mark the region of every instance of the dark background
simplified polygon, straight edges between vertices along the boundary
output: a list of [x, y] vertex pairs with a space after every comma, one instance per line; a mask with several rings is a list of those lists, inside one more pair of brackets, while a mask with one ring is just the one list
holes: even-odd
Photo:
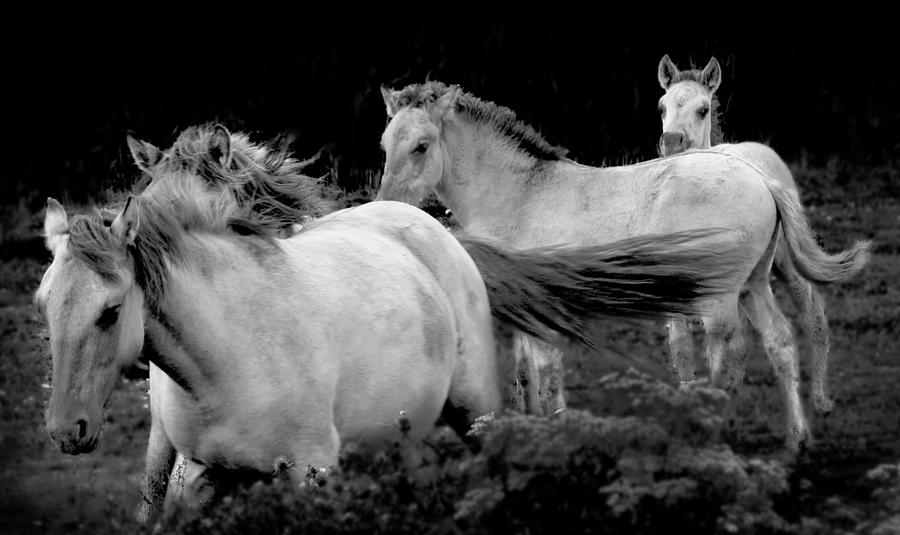
[[720, 92], [726, 140], [765, 140], [789, 162], [804, 158], [817, 166], [836, 158], [866, 165], [892, 161], [900, 145], [900, 84], [891, 29], [874, 27], [878, 14], [867, 21], [748, 22], [741, 30], [733, 16], [726, 24], [711, 24], [714, 14], [702, 10], [674, 25], [648, 10], [645, 17], [610, 17], [574, 12], [552, 15], [539, 22], [500, 24], [473, 22], [469, 13], [453, 12], [418, 23], [370, 19], [359, 13], [354, 22], [333, 23], [331, 18], [297, 20], [296, 26], [268, 27], [278, 13], [234, 12], [224, 18], [229, 24], [179, 19], [177, 11], [149, 24], [46, 25], [4, 40], [5, 88], [0, 192], [4, 205], [15, 204], [32, 212], [40, 210], [48, 194], [75, 203], [91, 202], [104, 187], [126, 188], [136, 176], [125, 145], [126, 132], [166, 148], [183, 127], [218, 120], [233, 130], [246, 130], [260, 141], [288, 131], [297, 137], [293, 147], [300, 157], [324, 148], [340, 185], [349, 191], [376, 180], [384, 159], [377, 143], [386, 121], [379, 85], [397, 87], [429, 78], [459, 84], [475, 95], [510, 107], [554, 144], [566, 146], [575, 160], [596, 165], [632, 162], [653, 157], [660, 126], [655, 104], [662, 93], [656, 79], [657, 62], [667, 52], [681, 69], [693, 63], [701, 69], [714, 54], [724, 69]]
[[[867, 473], [876, 466], [900, 460], [900, 286], [900, 78], [898, 74], [896, 17], [883, 14], [847, 15], [848, 5], [819, 6], [835, 13], [831, 22], [815, 21], [809, 8], [790, 21], [783, 12], [744, 2], [738, 15], [711, 4], [648, 6], [632, 16], [600, 12], [607, 4], [582, 12], [551, 5], [516, 6], [507, 15], [534, 10], [531, 23], [483, 23], [483, 6], [378, 4], [379, 18], [350, 7], [336, 14], [280, 12], [258, 4], [221, 3], [188, 13], [186, 5], [133, 4], [138, 12], [111, 21], [109, 9], [95, 15], [79, 4], [77, 16], [59, 12], [60, 7], [36, 4], [30, 17], [7, 8], [0, 16], [0, 435], [0, 525], [9, 533], [132, 533], [149, 424], [145, 381], [123, 381], [110, 401], [101, 445], [93, 455], [65, 456], [49, 438], [44, 427], [50, 353], [45, 326], [31, 299], [50, 258], [39, 235], [46, 196], [62, 199], [70, 213], [103, 198], [104, 189], [128, 189], [137, 174], [124, 142], [127, 132], [165, 149], [185, 126], [218, 120], [259, 140], [290, 132], [299, 157], [327, 149], [323, 164], [346, 190], [376, 185], [383, 161], [378, 141], [386, 121], [379, 85], [399, 86], [429, 78], [460, 84], [475, 95], [507, 106], [582, 163], [609, 165], [652, 158], [659, 133], [657, 63], [665, 52], [683, 69], [691, 62], [702, 68], [713, 54], [723, 66], [722, 101], [726, 139], [768, 141], [790, 165], [812, 227], [829, 252], [836, 252], [863, 238], [874, 239], [874, 256], [860, 276], [824, 288], [832, 339], [829, 384], [837, 405], [831, 416], [816, 415], [808, 405], [816, 447], [788, 471], [793, 486], [784, 506], [789, 518], [814, 519], [802, 533], [849, 533], [857, 523], [885, 517], [883, 502], [875, 500]], [[782, 456], [784, 416], [779, 386], [758, 342], [750, 357], [748, 375], [723, 435], [726, 445], [744, 456]], [[667, 371], [665, 330], [609, 320], [609, 342], [614, 350]], [[587, 352], [566, 361], [566, 395], [570, 407], [603, 414], [598, 378], [610, 371], [603, 360]], [[783, 285], [774, 284], [778, 300], [799, 335], [804, 396], [810, 368], [807, 336]], [[707, 370], [699, 355], [697, 371]]]

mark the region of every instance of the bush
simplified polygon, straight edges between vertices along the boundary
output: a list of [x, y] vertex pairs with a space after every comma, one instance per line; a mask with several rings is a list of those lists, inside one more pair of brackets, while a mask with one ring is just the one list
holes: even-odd
[[552, 417], [516, 415], [480, 418], [472, 432], [481, 444], [476, 454], [445, 433], [418, 444], [403, 440], [378, 451], [349, 447], [338, 466], [324, 477], [312, 470], [303, 487], [280, 481], [245, 488], [205, 512], [180, 511], [164, 520], [164, 532], [279, 533], [623, 533], [693, 532], [698, 533], [781, 533], [792, 527], [775, 511], [774, 502], [787, 490], [786, 471], [777, 462], [742, 458], [718, 441], [724, 393], [710, 388], [675, 389], [632, 371], [605, 377], [602, 381], [604, 417], [570, 409]]
[[879, 465], [868, 472], [865, 477], [865, 485], [869, 488], [868, 499], [861, 504], [846, 503], [842, 498], [835, 496], [828, 499], [820, 517], [812, 518], [803, 518], [801, 533], [807, 535], [890, 535], [900, 533], [900, 463]]

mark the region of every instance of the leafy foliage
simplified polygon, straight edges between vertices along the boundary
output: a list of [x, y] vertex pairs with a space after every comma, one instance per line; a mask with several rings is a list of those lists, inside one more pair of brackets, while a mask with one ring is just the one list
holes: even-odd
[[848, 503], [840, 497], [834, 496], [827, 500], [821, 516], [803, 518], [801, 533], [805, 535], [837, 535], [842, 534], [877, 535], [892, 535], [900, 532], [900, 463], [886, 463], [871, 469], [865, 476], [865, 484], [869, 489], [868, 498], [863, 505]]
[[481, 418], [472, 431], [481, 444], [476, 454], [445, 432], [417, 445], [406, 439], [379, 450], [349, 448], [338, 468], [324, 476], [313, 469], [302, 487], [282, 480], [245, 488], [205, 512], [179, 511], [163, 520], [165, 532], [198, 533], [213, 530], [224, 533], [554, 533], [609, 532], [648, 533], [690, 531], [701, 533], [787, 533], [790, 527], [774, 506], [787, 489], [786, 471], [778, 462], [743, 458], [718, 441], [722, 418], [718, 415], [725, 400], [724, 393], [704, 386], [678, 390], [630, 370], [603, 378], [604, 403], [599, 417], [584, 411], [569, 410], [551, 418], [520, 415]]

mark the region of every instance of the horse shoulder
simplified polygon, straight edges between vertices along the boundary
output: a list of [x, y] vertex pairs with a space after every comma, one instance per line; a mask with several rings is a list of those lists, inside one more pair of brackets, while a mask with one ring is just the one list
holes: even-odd
[[195, 396], [185, 390], [163, 371], [151, 362], [150, 364], [149, 397], [151, 412], [151, 426], [159, 426], [175, 448], [190, 455], [194, 454], [198, 447], [197, 430], [204, 428], [205, 420], [203, 410]]

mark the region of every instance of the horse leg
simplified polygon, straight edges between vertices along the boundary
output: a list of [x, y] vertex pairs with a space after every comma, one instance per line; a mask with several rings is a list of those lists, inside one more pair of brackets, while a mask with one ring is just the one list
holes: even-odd
[[552, 414], [562, 410], [566, 407], [564, 394], [562, 352], [553, 346], [531, 336], [523, 334], [517, 334], [515, 346], [519, 354], [519, 360], [527, 365], [528, 377], [527, 402], [528, 412], [532, 414]]
[[514, 359], [516, 363], [516, 385], [517, 401], [523, 413], [530, 414], [542, 414], [540, 407], [538, 365], [534, 359], [534, 355], [530, 354], [525, 347], [527, 336], [517, 331], [513, 339], [513, 345]]
[[[494, 323], [494, 343], [495, 367], [498, 379], [498, 385], [500, 389], [501, 403], [500, 409], [509, 409], [521, 413], [527, 413], [527, 373], [525, 364], [518, 358], [522, 355], [518, 348], [517, 339], [519, 332], [510, 326], [500, 323]], [[451, 386], [451, 397], [455, 387], [466, 382], [462, 378], [458, 382], [455, 378]], [[490, 348], [485, 348], [482, 354], [490, 354]], [[468, 369], [467, 365], [462, 367]], [[457, 374], [462, 372], [456, 371]]]
[[747, 352], [744, 343], [742, 324], [736, 298], [731, 296], [722, 301], [718, 302], [711, 311], [711, 315], [702, 317], [705, 331], [706, 352], [711, 384], [726, 391], [729, 395], [729, 400], [724, 409], [723, 418], [730, 422], [734, 417], [736, 409], [735, 394], [743, 382]]
[[737, 296], [728, 296], [723, 298], [714, 306], [711, 314], [703, 318], [707, 345], [706, 350], [711, 382], [714, 386], [722, 388], [732, 394], [742, 384], [745, 370], [747, 353], [744, 341], [742, 321], [738, 306]]
[[141, 491], [141, 501], [135, 514], [136, 520], [144, 525], [161, 507], [165, 499], [170, 475], [174, 466], [176, 456], [174, 448], [159, 423], [153, 424], [154, 417], [151, 409], [151, 426], [145, 464], [145, 471]]
[[178, 453], [168, 482], [164, 508], [168, 511], [179, 504], [189, 508], [201, 508], [211, 503], [215, 497], [218, 489], [213, 473], [209, 468], [189, 459]]
[[827, 413], [833, 409], [834, 404], [826, 392], [827, 371], [830, 348], [830, 336], [827, 319], [824, 308], [824, 298], [815, 286], [799, 274], [785, 247], [780, 244], [776, 251], [775, 262], [777, 273], [787, 284], [791, 298], [798, 310], [812, 347], [812, 362], [813, 366], [811, 395], [814, 406], [818, 412]]
[[[493, 412], [498, 413], [504, 409], [504, 398], [503, 387], [508, 385], [511, 389], [509, 397], [514, 409], [522, 411], [526, 402], [519, 379], [519, 367], [515, 362], [513, 353], [515, 333], [508, 329], [501, 330], [495, 329], [494, 340], [495, 348], [487, 347], [488, 339], [478, 343], [473, 336], [472, 346], [459, 356], [463, 361], [454, 371], [447, 400], [442, 412], [442, 418], [470, 447], [478, 444], [467, 434], [477, 417]], [[493, 354], [495, 359], [485, 358]]]
[[748, 318], [762, 337], [767, 355], [781, 384], [785, 399], [787, 416], [787, 435], [786, 440], [789, 450], [794, 452], [798, 451], [802, 443], [811, 437], [803, 412], [799, 392], [799, 368], [793, 336], [787, 319], [778, 307], [767, 281], [758, 281], [742, 299]]
[[834, 401], [827, 395], [827, 377], [830, 354], [830, 334], [825, 309], [825, 301], [824, 297], [815, 286], [807, 281], [808, 289], [808, 298], [809, 308], [805, 315], [813, 348], [814, 354], [812, 381], [812, 396], [814, 406], [818, 412], [825, 414], [830, 413], [834, 407]]
[[695, 381], [694, 352], [693, 338], [690, 320], [686, 318], [672, 318], [667, 323], [669, 348], [670, 350], [670, 361], [681, 385]]

